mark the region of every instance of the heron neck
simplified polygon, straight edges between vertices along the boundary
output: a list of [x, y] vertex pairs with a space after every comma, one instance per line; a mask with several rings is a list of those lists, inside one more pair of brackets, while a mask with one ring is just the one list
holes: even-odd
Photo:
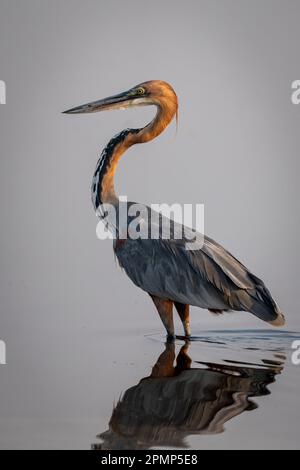
[[119, 161], [124, 152], [134, 144], [145, 143], [155, 138], [164, 131], [164, 130], [171, 121], [177, 109], [159, 104], [154, 103], [157, 105], [157, 112], [155, 118], [147, 125], [143, 128], [139, 129], [126, 129], [111, 139], [107, 146], [103, 150], [95, 171], [92, 184], [92, 199], [94, 207], [96, 211], [101, 204], [110, 204], [117, 205], [119, 201], [115, 191], [114, 178]]

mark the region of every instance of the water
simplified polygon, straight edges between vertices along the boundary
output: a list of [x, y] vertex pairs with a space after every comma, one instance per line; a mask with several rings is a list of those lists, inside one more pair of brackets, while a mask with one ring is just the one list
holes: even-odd
[[[292, 341], [300, 337], [297, 333], [262, 330], [255, 330], [237, 331], [212, 331], [192, 338], [190, 342], [177, 340], [175, 344], [163, 344], [163, 337], [150, 335], [147, 339], [161, 343], [161, 352], [149, 375], [125, 390], [115, 404], [106, 430], [98, 435], [99, 442], [94, 444], [93, 449], [104, 449], [201, 448], [203, 436], [212, 436], [228, 433], [227, 424], [238, 417], [242, 426], [247, 428], [247, 417], [245, 412], [263, 410], [262, 397], [268, 397], [268, 401], [279, 409], [287, 404], [282, 390], [282, 381], [296, 376], [298, 371], [290, 366], [288, 356]], [[268, 432], [272, 433], [273, 426], [280, 427], [279, 413], [268, 416]], [[280, 383], [276, 383], [279, 376], [283, 378]], [[263, 443], [264, 433], [260, 437]], [[285, 440], [282, 436], [282, 448]], [[260, 435], [259, 427], [256, 432]]]
[[98, 156], [111, 137], [122, 129], [143, 126], [155, 116], [152, 107], [80, 117], [61, 115], [62, 109], [120, 92], [143, 80], [155, 78], [169, 80], [178, 92], [180, 124], [176, 139], [173, 125], [158, 139], [146, 145], [132, 147], [120, 163], [115, 184], [119, 194], [143, 203], [205, 203], [205, 232], [227, 248], [266, 283], [287, 317], [287, 328], [300, 331], [299, 260], [299, 132], [300, 106], [291, 105], [291, 82], [296, 79], [295, 58], [299, 56], [299, 2], [250, 1], [242, 2], [190, 1], [188, 10], [184, 1], [155, 2], [141, 7], [141, 2], [61, 0], [14, 2], [0, 0], [0, 77], [7, 85], [6, 105], [0, 104], [0, 203], [1, 225], [0, 277], [0, 337], [7, 345], [7, 365], [0, 365], [0, 449], [84, 449], [119, 446], [206, 449], [233, 448], [299, 448], [300, 408], [299, 404], [300, 368], [291, 364], [291, 340], [299, 334], [258, 331], [227, 331], [264, 325], [245, 311], [216, 319], [207, 312], [192, 308], [192, 332], [196, 335], [189, 346], [179, 339], [174, 348], [164, 346], [163, 328], [150, 299], [130, 282], [114, 264], [111, 242], [96, 239], [96, 220], [90, 201], [90, 184]]
[[16, 343], [14, 337], [18, 328], [18, 323], [6, 334], [8, 348], [7, 365], [1, 366], [0, 435], [0, 449], [180, 449], [299, 448], [298, 432], [300, 420], [299, 394], [300, 380], [300, 366], [292, 365], [292, 342], [300, 337], [300, 333], [272, 330], [242, 330], [204, 331], [192, 337], [189, 343], [178, 337], [174, 344], [166, 344], [161, 327], [158, 334], [143, 334], [141, 325], [123, 325], [119, 329], [107, 320], [107, 324], [80, 325], [61, 321], [58, 329], [57, 319], [47, 324], [47, 334], [43, 327], [43, 316], [32, 334], [30, 323], [23, 326]]

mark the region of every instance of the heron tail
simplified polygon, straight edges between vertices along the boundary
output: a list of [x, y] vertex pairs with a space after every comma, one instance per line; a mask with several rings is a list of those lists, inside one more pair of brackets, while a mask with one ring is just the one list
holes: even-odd
[[285, 325], [285, 318], [274, 299], [272, 298], [271, 294], [267, 288], [261, 280], [254, 275], [250, 274], [250, 275], [255, 286], [253, 289], [248, 289], [244, 291], [242, 295], [238, 294], [239, 299], [242, 304], [246, 307], [245, 310], [249, 311], [260, 319], [270, 324], [275, 327], [281, 327]]
[[249, 310], [249, 311], [262, 320], [266, 322], [275, 327], [281, 327], [285, 325], [285, 318], [282, 312], [279, 311], [278, 306], [272, 308], [270, 305], [260, 302], [255, 300]]
[[286, 321], [284, 315], [280, 312], [279, 312], [276, 319], [273, 321], [268, 322], [273, 326], [277, 327], [281, 327], [285, 325]]

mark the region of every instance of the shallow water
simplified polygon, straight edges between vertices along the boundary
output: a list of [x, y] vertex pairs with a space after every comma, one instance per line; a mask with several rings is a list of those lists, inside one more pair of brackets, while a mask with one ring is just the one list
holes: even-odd
[[174, 344], [166, 344], [163, 334], [143, 335], [129, 329], [120, 333], [94, 331], [89, 328], [73, 330], [66, 346], [64, 330], [61, 336], [56, 335], [54, 348], [52, 331], [39, 346], [40, 354], [27, 357], [26, 340], [23, 344], [24, 357], [20, 368], [20, 358], [9, 357], [9, 366], [1, 367], [0, 434], [1, 449], [154, 449], [165, 448], [170, 449], [275, 448], [299, 448], [300, 409], [299, 404], [300, 368], [291, 363], [292, 341], [300, 337], [300, 333], [260, 330], [207, 331], [192, 337], [188, 343], [178, 337]]
[[[77, 117], [60, 114], [64, 109], [123, 91], [143, 80], [158, 78], [170, 81], [178, 93], [180, 124], [176, 139], [173, 125], [158, 139], [146, 145], [132, 147], [118, 167], [116, 189], [131, 200], [147, 203], [203, 203], [205, 207], [205, 232], [229, 250], [265, 282], [286, 315], [288, 328], [300, 331], [299, 260], [299, 133], [300, 105], [291, 105], [292, 81], [296, 79], [295, 58], [299, 56], [300, 30], [300, 2], [194, 0], [187, 4], [177, 0], [142, 5], [136, 0], [130, 2], [90, 0], [86, 3], [79, 0], [13, 1], [0, 0], [0, 78], [7, 84], [7, 103], [0, 106], [0, 203], [1, 225], [0, 276], [0, 338], [7, 344], [7, 366], [0, 365], [0, 449], [89, 449], [95, 446], [171, 447], [198, 449], [235, 448], [299, 448], [300, 415], [300, 368], [291, 364], [291, 334], [261, 331], [229, 331], [225, 328], [263, 327], [263, 323], [242, 311], [216, 319], [199, 308], [192, 316], [192, 330], [195, 335], [189, 346], [179, 339], [174, 348], [164, 346], [163, 328], [150, 299], [114, 266], [111, 242], [96, 239], [96, 220], [90, 201], [90, 181], [102, 149], [113, 135], [125, 128], [139, 128], [154, 118], [154, 111], [151, 106], [128, 111]], [[217, 328], [224, 331], [202, 331]]]
[[[292, 341], [300, 337], [297, 333], [260, 330], [237, 331], [213, 331], [192, 337], [190, 342], [177, 340], [175, 344], [165, 344], [149, 376], [143, 378], [136, 384], [124, 391], [113, 409], [107, 430], [98, 435], [99, 442], [92, 448], [101, 449], [203, 448], [203, 436], [216, 436], [224, 433], [224, 441], [218, 440], [222, 447], [226, 442], [235, 441], [237, 447], [252, 447], [250, 442], [242, 444], [238, 433], [234, 438], [234, 433], [247, 430], [247, 417], [245, 412], [263, 412], [263, 397], [268, 397], [268, 407], [284, 408], [287, 404], [283, 383], [294, 381], [299, 382], [299, 372], [289, 364], [289, 357]], [[267, 430], [256, 429], [256, 435], [263, 445], [266, 430], [271, 436], [275, 428], [280, 429], [280, 413], [268, 414]], [[280, 448], [287, 446], [298, 439], [292, 435], [291, 426], [291, 442], [288, 436], [282, 435]], [[227, 429], [227, 424], [239, 417], [240, 426], [234, 431]], [[163, 343], [161, 336], [149, 336], [148, 339]], [[278, 376], [282, 376], [280, 383], [276, 383]], [[295, 412], [299, 414], [295, 400]], [[225, 433], [231, 433], [227, 440]], [[273, 442], [272, 446], [277, 447], [277, 442]], [[214, 446], [212, 438], [209, 446]], [[293, 395], [296, 401], [296, 388]], [[293, 403], [288, 404], [293, 407]]]

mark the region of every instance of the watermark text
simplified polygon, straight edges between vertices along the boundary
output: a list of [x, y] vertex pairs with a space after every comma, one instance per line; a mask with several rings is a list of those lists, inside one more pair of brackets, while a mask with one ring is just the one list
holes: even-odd
[[299, 105], [300, 103], [300, 80], [296, 80], [292, 82], [292, 87], [291, 85], [293, 91], [291, 96], [291, 100], [294, 105]]
[[0, 365], [6, 365], [6, 345], [4, 341], [0, 340]]
[[299, 366], [300, 364], [300, 340], [295, 340], [292, 344], [292, 348], [294, 351], [292, 355], [292, 361], [293, 365]]
[[2, 80], [0, 80], [0, 104], [6, 104], [6, 83]]
[[123, 240], [127, 239], [136, 240], [141, 239], [145, 240], [149, 239], [156, 240], [182, 240], [187, 250], [198, 250], [202, 248], [204, 241], [204, 204], [182, 204], [176, 203], [169, 205], [165, 203], [161, 204], [151, 204], [151, 206], [147, 206], [143, 204], [127, 202], [127, 196], [121, 196], [117, 205], [106, 203], [98, 207], [98, 214], [100, 221], [97, 226], [96, 232], [97, 236], [100, 240], [111, 239], [116, 239]]

